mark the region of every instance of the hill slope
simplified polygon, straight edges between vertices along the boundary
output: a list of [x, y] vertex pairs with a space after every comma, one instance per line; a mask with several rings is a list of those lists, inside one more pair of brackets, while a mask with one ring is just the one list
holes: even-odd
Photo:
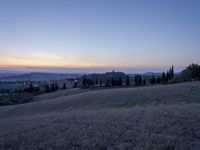
[[199, 141], [200, 135], [200, 86], [200, 82], [193, 82], [170, 85], [162, 85], [150, 87], [133, 88], [90, 91], [84, 91], [81, 93], [58, 97], [58, 96], [48, 100], [45, 99], [31, 103], [1, 107], [0, 110], [0, 149], [188, 149], [199, 149], [200, 145]]

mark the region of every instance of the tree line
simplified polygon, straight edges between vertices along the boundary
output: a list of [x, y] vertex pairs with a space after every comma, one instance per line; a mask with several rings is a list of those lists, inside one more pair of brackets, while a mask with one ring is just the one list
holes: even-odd
[[[156, 77], [153, 75], [147, 82], [145, 77], [141, 77], [143, 76], [140, 74], [136, 74], [133, 79], [128, 75], [127, 74], [125, 78], [121, 78], [123, 77], [121, 76], [116, 77], [114, 74], [112, 77], [107, 77], [104, 81], [100, 80], [96, 77], [95, 79], [90, 78], [89, 76], [83, 76], [82, 81], [82, 87], [85, 88], [89, 88], [97, 86], [113, 87], [118, 86], [128, 86], [133, 85], [137, 86], [142, 85], [146, 85], [148, 83], [152, 84], [169, 83], [174, 77], [174, 67], [172, 66], [166, 73], [164, 72], [163, 71], [162, 75]], [[134, 84], [131, 84], [131, 80], [135, 81], [134, 82]]]
[[[61, 87], [58, 87], [60, 86], [56, 83], [58, 82], [48, 83], [44, 83], [46, 84], [42, 87], [36, 86], [31, 82], [30, 81], [28, 88], [27, 86], [24, 90], [25, 92], [34, 93], [44, 92], [48, 93], [53, 92], [60, 90], [66, 90], [67, 88], [65, 81]], [[74, 82], [73, 88], [77, 88], [77, 82]]]

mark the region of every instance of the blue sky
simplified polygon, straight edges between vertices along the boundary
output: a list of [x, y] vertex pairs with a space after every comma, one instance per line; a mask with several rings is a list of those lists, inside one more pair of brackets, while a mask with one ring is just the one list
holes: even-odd
[[83, 71], [102, 72], [114, 69], [130, 72], [162, 71], [174, 65], [177, 70], [181, 70], [190, 63], [200, 63], [200, 1], [196, 0], [135, 0], [40, 0], [2, 0], [0, 3], [0, 69], [30, 70], [63, 71]]

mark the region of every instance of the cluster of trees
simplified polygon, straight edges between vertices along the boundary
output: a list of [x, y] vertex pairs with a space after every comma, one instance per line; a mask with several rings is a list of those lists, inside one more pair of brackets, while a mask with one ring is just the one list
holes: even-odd
[[142, 76], [138, 74], [136, 74], [135, 77], [134, 81], [136, 85], [138, 85], [142, 84]]
[[[93, 80], [90, 78], [86, 76], [83, 76], [82, 82], [82, 86], [83, 88], [87, 88], [94, 87], [96, 85], [102, 86], [103, 84], [102, 80], [98, 80], [98, 78], [97, 78], [94, 80]], [[110, 78], [106, 79], [104, 84], [106, 87], [117, 86], [122, 86], [123, 80], [122, 82], [122, 78], [121, 76], [117, 77], [112, 76], [112, 78]]]
[[[83, 76], [82, 83], [82, 87], [86, 88], [93, 87], [94, 87], [95, 83], [94, 81], [89, 78], [86, 77], [88, 76]], [[97, 82], [98, 82], [98, 81], [97, 80]]]
[[181, 77], [184, 78], [182, 79], [186, 81], [191, 80], [200, 80], [200, 65], [196, 64], [192, 64], [190, 65], [183, 70], [181, 74]]
[[[166, 84], [174, 82], [176, 82], [177, 78], [178, 77], [174, 78], [175, 73], [174, 72], [174, 68], [172, 65], [167, 72], [164, 72], [160, 75], [156, 77], [154, 75], [150, 78], [148, 79], [148, 83], [152, 84]], [[181, 81], [182, 80], [200, 80], [200, 66], [196, 64], [190, 64], [182, 73]], [[126, 84], [126, 86], [130, 86], [131, 84], [130, 80], [131, 80], [129, 75], [123, 76], [123, 78], [120, 76], [116, 76], [112, 75], [114, 76], [107, 78], [108, 79], [104, 80], [105, 84], [103, 84], [104, 85], [108, 87], [115, 86], [121, 86]], [[83, 88], [84, 87], [94, 87], [94, 85], [98, 85], [102, 86], [102, 85], [102, 81], [98, 81], [98, 79], [93, 80], [85, 76], [82, 81]], [[145, 78], [142, 78], [142, 75], [138, 74], [136, 74], [133, 79], [136, 86], [137, 85], [143, 85], [147, 84]], [[123, 82], [124, 81], [126, 82]]]
[[54, 92], [58, 90], [59, 88], [58, 84], [57, 83], [56, 81], [55, 83], [51, 83], [49, 87], [49, 84], [45, 84], [44, 89], [45, 87], [45, 92], [48, 92], [46, 93], [50, 92]]
[[106, 84], [106, 85], [110, 86], [108, 85], [115, 86], [122, 86], [122, 77], [120, 76], [117, 78], [116, 78], [113, 76], [111, 80], [112, 81], [108, 80], [107, 82], [111, 82], [110, 84]]
[[28, 88], [24, 88], [26, 89], [23, 91], [31, 93], [33, 92], [37, 92], [40, 91], [40, 88], [36, 86], [34, 86], [32, 82], [30, 82]]
[[155, 78], [154, 74], [150, 80], [150, 83], [153, 84], [168, 83], [170, 80], [171, 82], [174, 77], [174, 67], [172, 66], [166, 73], [164, 72], [163, 71], [162, 76], [157, 76], [159, 77]]
[[[57, 82], [49, 84], [47, 82], [44, 86], [44, 91], [44, 92], [49, 93], [50, 92], [54, 92], [60, 89], [65, 90], [66, 88], [66, 83], [63, 83], [63, 84], [62, 88], [59, 87], [57, 83]], [[29, 85], [24, 91], [27, 92], [32, 93], [41, 92], [43, 91], [42, 89], [41, 91], [41, 87], [36, 86], [35, 87], [31, 81]], [[75, 82], [74, 87], [77, 87], [77, 83], [76, 84]]]
[[170, 70], [166, 72], [168, 73], [163, 72], [162, 75], [162, 82], [168, 82], [174, 78], [174, 67], [173, 66], [169, 69]]

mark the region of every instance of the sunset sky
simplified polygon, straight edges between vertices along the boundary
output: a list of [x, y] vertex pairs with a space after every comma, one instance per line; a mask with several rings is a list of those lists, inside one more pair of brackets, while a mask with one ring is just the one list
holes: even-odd
[[59, 72], [101, 72], [108, 71], [113, 69], [126, 72], [135, 72], [162, 71], [174, 65], [177, 71], [182, 69], [190, 63], [200, 63], [200, 0], [0, 0], [0, 70], [11, 70]]

